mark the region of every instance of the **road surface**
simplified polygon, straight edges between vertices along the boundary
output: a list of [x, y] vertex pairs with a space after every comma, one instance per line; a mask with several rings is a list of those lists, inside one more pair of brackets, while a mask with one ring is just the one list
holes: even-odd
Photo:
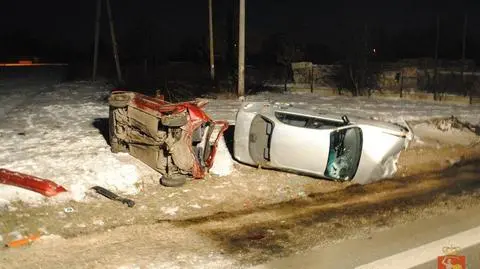
[[457, 253], [466, 256], [467, 268], [480, 268], [480, 213], [480, 206], [465, 210], [461, 210], [447, 215], [439, 216], [429, 219], [425, 219], [373, 234], [370, 238], [362, 239], [348, 240], [331, 246], [314, 249], [306, 253], [295, 255], [253, 267], [251, 269], [324, 268], [382, 269], [381, 268], [398, 269], [402, 268], [431, 269], [437, 268], [437, 257], [443, 255], [444, 248], [449, 247], [460, 248]]

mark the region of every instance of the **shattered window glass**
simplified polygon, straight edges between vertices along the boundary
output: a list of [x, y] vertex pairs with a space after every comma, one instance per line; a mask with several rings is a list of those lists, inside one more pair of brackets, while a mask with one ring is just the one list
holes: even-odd
[[362, 133], [360, 128], [356, 127], [355, 127], [333, 131], [330, 136], [330, 147], [325, 175], [331, 178], [341, 180], [350, 180], [355, 176], [360, 160], [362, 148]]

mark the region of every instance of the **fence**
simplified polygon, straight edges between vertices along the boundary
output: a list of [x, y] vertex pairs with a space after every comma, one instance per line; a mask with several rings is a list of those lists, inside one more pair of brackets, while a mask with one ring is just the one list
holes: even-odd
[[[465, 71], [462, 71], [462, 67], [449, 62], [445, 62], [436, 69], [429, 68], [433, 64], [417, 64], [420, 66], [415, 66], [411, 63], [400, 62], [392, 64], [373, 64], [369, 65], [370, 71], [373, 81], [369, 84], [368, 95], [383, 96], [402, 98], [422, 99], [427, 100], [431, 99], [440, 101], [451, 100], [462, 103], [467, 102], [471, 102], [480, 95], [480, 72], [476, 72], [473, 66], [470, 64], [463, 67]], [[309, 62], [292, 63], [293, 79], [293, 83], [289, 84], [289, 89], [293, 91], [315, 91], [322, 90], [326, 93], [336, 94], [341, 93], [345, 94], [349, 90], [342, 90], [348, 83], [349, 78], [344, 68], [340, 65], [316, 65]]]

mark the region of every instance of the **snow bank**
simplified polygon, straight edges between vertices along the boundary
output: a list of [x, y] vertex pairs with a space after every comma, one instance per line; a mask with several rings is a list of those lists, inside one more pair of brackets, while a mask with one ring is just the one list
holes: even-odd
[[218, 143], [217, 150], [215, 157], [214, 162], [211, 168], [210, 169], [210, 173], [220, 176], [226, 176], [230, 175], [233, 171], [234, 167], [233, 166], [234, 162], [232, 157], [227, 147], [225, 140], [226, 139], [222, 136]]
[[[142, 176], [159, 175], [127, 154], [112, 154], [104, 136], [107, 130], [108, 107], [106, 101], [110, 90], [105, 84], [93, 84], [86, 82], [30, 85], [0, 84], [0, 167], [33, 175], [52, 180], [71, 191], [48, 201], [53, 202], [64, 199], [85, 200], [85, 191], [96, 184], [120, 193], [135, 194], [138, 190], [136, 184]], [[331, 97], [322, 97], [315, 94], [287, 94], [262, 93], [246, 98], [252, 101], [274, 101], [289, 102], [297, 106], [333, 113], [358, 115], [390, 121], [417, 120], [454, 115], [460, 119], [475, 124], [480, 124], [480, 106], [434, 104], [401, 100], [377, 100], [365, 98]], [[33, 205], [47, 202], [46, 198], [37, 193], [10, 186], [0, 185], [0, 208], [9, 206], [11, 201], [20, 200]], [[211, 100], [206, 111], [215, 119], [225, 119], [234, 124], [235, 113], [240, 102], [236, 100]], [[222, 138], [211, 172], [224, 177], [233, 171], [233, 160]]]
[[[109, 93], [109, 89], [103, 85], [92, 85], [82, 82], [71, 84], [62, 84], [49, 88], [39, 88], [37, 92], [31, 92], [20, 102], [9, 108], [0, 125], [0, 167], [52, 180], [66, 188], [69, 192], [48, 200], [52, 202], [68, 199], [80, 201], [84, 200], [86, 191], [95, 185], [99, 185], [124, 194], [134, 194], [138, 192], [135, 184], [139, 179], [138, 166], [125, 154], [112, 154], [110, 149], [101, 131], [107, 130], [108, 106], [104, 101]], [[37, 205], [47, 201], [42, 195], [16, 187], [0, 185], [0, 196], [3, 201], [21, 200], [32, 205]], [[11, 94], [7, 101], [12, 99]]]

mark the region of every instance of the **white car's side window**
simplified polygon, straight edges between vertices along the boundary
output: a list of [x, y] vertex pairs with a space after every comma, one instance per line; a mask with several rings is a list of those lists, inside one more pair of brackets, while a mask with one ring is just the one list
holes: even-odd
[[302, 127], [312, 129], [330, 129], [339, 127], [344, 125], [344, 122], [340, 121], [327, 120], [325, 119], [312, 117], [281, 112], [275, 112], [276, 118], [285, 124], [298, 127]]

